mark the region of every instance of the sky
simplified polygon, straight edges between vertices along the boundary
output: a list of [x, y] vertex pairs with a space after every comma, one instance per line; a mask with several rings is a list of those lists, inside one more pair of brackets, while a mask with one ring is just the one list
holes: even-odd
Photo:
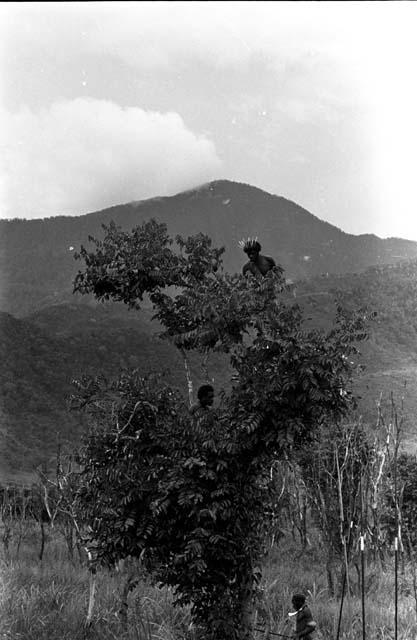
[[417, 84], [414, 79], [417, 60], [417, 3], [411, 1], [307, 2], [174, 1], [164, 2], [9, 2], [0, 4], [0, 218], [39, 218], [57, 215], [78, 215], [134, 200], [171, 195], [218, 178], [247, 183], [296, 202], [317, 216], [353, 234], [374, 233], [381, 237], [397, 236], [417, 241], [417, 214], [415, 202], [417, 135]]

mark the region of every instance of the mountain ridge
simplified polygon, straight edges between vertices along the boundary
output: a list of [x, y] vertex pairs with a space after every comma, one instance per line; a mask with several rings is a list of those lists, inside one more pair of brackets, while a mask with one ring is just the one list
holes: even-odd
[[88, 245], [88, 236], [101, 237], [103, 224], [113, 221], [127, 231], [151, 218], [166, 223], [170, 234], [186, 236], [201, 232], [208, 234], [216, 246], [225, 246], [224, 265], [227, 271], [239, 272], [246, 258], [237, 244], [242, 237], [258, 236], [264, 253], [271, 256], [283, 266], [289, 279], [309, 278], [324, 273], [342, 273], [360, 271], [374, 264], [385, 264], [417, 257], [417, 242], [400, 239], [382, 239], [372, 234], [352, 235], [319, 218], [294, 202], [281, 196], [271, 194], [251, 185], [224, 180], [216, 180], [175, 195], [147, 199], [108, 208], [78, 216], [61, 216], [38, 220], [23, 220], [0, 221], [0, 271], [2, 275], [2, 285], [0, 289], [0, 309], [20, 317], [55, 303], [69, 302], [73, 299], [72, 284], [79, 267], [73, 256], [81, 244]]
[[[417, 415], [417, 357], [414, 347], [417, 339], [417, 242], [399, 239], [381, 239], [373, 234], [351, 235], [320, 219], [290, 200], [241, 183], [215, 181], [176, 195], [144, 200], [74, 217], [64, 216], [42, 220], [0, 221], [0, 270], [2, 277], [0, 292], [0, 403], [1, 423], [0, 480], [29, 473], [33, 466], [53, 455], [58, 440], [75, 444], [85, 429], [82, 417], [67, 412], [67, 400], [72, 391], [71, 380], [83, 373], [101, 373], [111, 379], [123, 368], [137, 367], [141, 372], [166, 371], [167, 381], [187, 392], [182, 359], [173, 346], [157, 339], [158, 324], [151, 321], [152, 311], [144, 305], [140, 313], [129, 311], [123, 304], [98, 303], [90, 297], [72, 294], [73, 280], [80, 265], [74, 260], [73, 251], [87, 244], [89, 234], [101, 238], [103, 225], [113, 221], [127, 231], [150, 218], [167, 223], [169, 234], [187, 236], [202, 231], [211, 237], [214, 245], [227, 247], [224, 256], [226, 270], [240, 271], [246, 257], [236, 243], [243, 237], [257, 235], [263, 246], [262, 251], [284, 267], [287, 279], [294, 282], [294, 301], [301, 304], [315, 327], [326, 325], [334, 310], [334, 298], [337, 291], [342, 291], [344, 301], [350, 309], [368, 305], [376, 307], [379, 315], [371, 331], [370, 340], [360, 348], [368, 370], [357, 380], [364, 415], [374, 415], [376, 398], [381, 390], [401, 393], [403, 381], [407, 377], [412, 415]], [[217, 390], [229, 385], [229, 369], [225, 360], [215, 356], [211, 370]], [[191, 354], [190, 362], [195, 388], [206, 380], [198, 359]]]

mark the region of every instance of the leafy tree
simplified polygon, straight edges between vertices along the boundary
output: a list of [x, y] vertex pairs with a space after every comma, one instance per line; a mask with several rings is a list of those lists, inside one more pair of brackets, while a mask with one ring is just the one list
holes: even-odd
[[336, 593], [335, 572], [337, 562], [342, 568], [344, 573], [349, 581], [348, 564], [353, 551], [355, 538], [361, 534], [360, 525], [371, 531], [371, 519], [367, 515], [367, 508], [362, 508], [363, 503], [373, 502], [371, 474], [375, 457], [375, 451], [361, 422], [351, 424], [345, 421], [338, 424], [325, 424], [321, 427], [319, 436], [308, 451], [296, 452], [299, 466], [300, 482], [305, 486], [309, 501], [313, 520], [319, 530], [326, 553], [326, 569], [329, 592], [333, 597]]
[[394, 471], [393, 467], [389, 470], [386, 481], [384, 523], [387, 530], [389, 541], [392, 543], [397, 534], [396, 519], [396, 512], [399, 511], [400, 522], [406, 544], [406, 548], [410, 551], [410, 545], [417, 549], [417, 459], [415, 455], [403, 451], [398, 457], [398, 461], [392, 461], [391, 468], [396, 464], [397, 468], [397, 475], [398, 495], [396, 500], [393, 487], [394, 481], [393, 479]]
[[398, 461], [399, 479], [401, 490], [402, 514], [402, 523], [410, 540], [414, 547], [417, 547], [417, 457], [403, 452], [399, 457]]
[[102, 241], [89, 236], [89, 240], [95, 245], [95, 251], [89, 252], [82, 246], [80, 252], [75, 254], [75, 258], [84, 260], [86, 267], [84, 272], [79, 271], [75, 279], [74, 292], [93, 293], [99, 300], [110, 300], [123, 301], [131, 307], [139, 308], [145, 293], [149, 294], [152, 301], [153, 295], [170, 286], [192, 287], [195, 282], [202, 279], [206, 275], [215, 272], [221, 264], [221, 256], [225, 249], [211, 249], [211, 240], [201, 233], [185, 241], [178, 235], [176, 239], [181, 252], [172, 251], [173, 240], [168, 235], [166, 225], [150, 220], [129, 233], [123, 231], [112, 222], [108, 227], [104, 225], [105, 237]]
[[112, 224], [106, 228], [104, 241], [93, 240], [96, 251], [88, 252], [83, 247], [78, 257], [84, 260], [86, 267], [76, 278], [75, 291], [94, 294], [98, 299], [116, 299], [138, 309], [145, 294], [149, 295], [157, 317], [164, 327], [163, 335], [184, 351], [192, 349], [205, 353], [215, 350], [227, 353], [235, 371], [231, 392], [223, 395], [219, 409], [198, 418], [191, 416], [183, 399], [160, 380], [142, 378], [138, 372], [124, 375], [112, 385], [99, 380], [80, 382], [78, 397], [90, 409], [94, 424], [81, 457], [84, 481], [79, 497], [79, 509], [91, 527], [91, 544], [98, 562], [111, 564], [129, 555], [144, 558], [157, 579], [174, 587], [179, 603], [192, 603], [195, 621], [201, 628], [204, 639], [249, 638], [251, 611], [270, 498], [267, 472], [274, 461], [308, 442], [327, 419], [337, 420], [347, 413], [353, 401], [349, 386], [356, 341], [366, 337], [363, 315], [345, 316], [339, 307], [335, 324], [329, 332], [305, 331], [301, 312], [287, 293], [281, 267], [275, 269], [262, 278], [225, 274], [220, 266], [223, 249], [212, 249], [210, 239], [201, 234], [187, 239], [177, 238], [176, 249], [164, 226], [152, 220], [126, 234]]

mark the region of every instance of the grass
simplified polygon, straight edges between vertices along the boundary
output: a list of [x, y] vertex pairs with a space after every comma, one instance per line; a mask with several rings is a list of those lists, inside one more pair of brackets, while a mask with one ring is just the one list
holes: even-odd
[[[297, 591], [304, 592], [318, 626], [316, 640], [333, 640], [336, 636], [340, 605], [340, 600], [329, 596], [325, 571], [325, 566], [318, 548], [314, 547], [293, 561], [297, 555], [297, 549], [292, 541], [287, 539], [281, 548], [273, 551], [264, 569], [264, 588], [268, 605], [273, 622], [272, 628], [280, 633], [287, 633], [288, 626], [286, 622], [292, 594]], [[367, 640], [383, 640], [394, 639], [394, 572], [392, 563], [384, 571], [371, 564], [367, 566], [365, 579], [366, 591], [365, 605], [366, 633]], [[399, 577], [399, 589], [398, 636], [399, 640], [415, 640], [417, 636], [416, 607], [413, 594], [411, 568], [405, 565]], [[362, 636], [362, 611], [360, 589], [355, 580], [355, 571], [351, 575], [354, 595], [346, 598], [344, 604], [340, 640], [360, 640]]]
[[[63, 542], [56, 533], [50, 532], [43, 562], [39, 561], [32, 530], [21, 548], [18, 558], [14, 557], [12, 547], [9, 561], [0, 560], [0, 640], [182, 640], [189, 637], [190, 611], [186, 608], [174, 608], [172, 591], [151, 584], [144, 576], [129, 596], [128, 627], [124, 629], [120, 613], [120, 600], [124, 582], [124, 573], [101, 570], [97, 575], [97, 595], [92, 624], [88, 629], [85, 624], [88, 603], [89, 583], [88, 571], [76, 561], [69, 561]], [[294, 541], [289, 537], [272, 550], [265, 562], [262, 583], [265, 601], [271, 617], [273, 632], [290, 634], [291, 630], [286, 622], [292, 593], [299, 591], [305, 592], [318, 625], [317, 640], [333, 640], [336, 636], [339, 600], [329, 597], [321, 551], [316, 546], [302, 554]], [[367, 640], [390, 640], [394, 638], [394, 578], [392, 566], [383, 571], [369, 565], [367, 572], [366, 615]], [[399, 578], [399, 640], [414, 640], [417, 636], [416, 616], [410, 567], [405, 567]], [[340, 640], [360, 640], [362, 636], [361, 601], [359, 592], [346, 599]], [[257, 640], [261, 640], [262, 634], [256, 633]]]
[[191, 621], [188, 610], [173, 608], [172, 595], [167, 589], [158, 589], [143, 578], [129, 597], [129, 627], [124, 631], [120, 615], [120, 600], [125, 577], [121, 572], [100, 570], [97, 575], [97, 592], [93, 620], [90, 628], [86, 628], [85, 622], [88, 604], [89, 584], [89, 571], [77, 562], [70, 562], [63, 542], [53, 533], [48, 541], [42, 562], [37, 558], [38, 546], [33, 546], [33, 535], [28, 535], [29, 544], [23, 545], [18, 559], [13, 558], [13, 548], [8, 564], [3, 557], [0, 563], [0, 640], [132, 640], [152, 639], [169, 640], [179, 639]]

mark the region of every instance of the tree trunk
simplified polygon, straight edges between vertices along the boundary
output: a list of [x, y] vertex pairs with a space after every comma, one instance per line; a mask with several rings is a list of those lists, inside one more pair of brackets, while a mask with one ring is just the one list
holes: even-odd
[[188, 390], [189, 403], [190, 407], [193, 405], [193, 383], [189, 366], [187, 357], [184, 349], [181, 349], [181, 353], [183, 358], [184, 367], [186, 375]]
[[2, 540], [4, 551], [5, 559], [7, 564], [9, 563], [10, 559], [10, 549], [9, 549], [11, 537], [12, 534], [11, 527], [8, 521], [3, 521], [3, 526], [4, 528], [2, 536]]
[[334, 574], [333, 576], [334, 564], [333, 551], [329, 544], [326, 565], [326, 571], [328, 587], [328, 590], [331, 597], [334, 597], [335, 595]]
[[41, 520], [40, 524], [41, 534], [41, 545], [39, 553], [39, 560], [42, 561], [45, 547], [45, 542], [46, 538], [45, 533], [45, 527], [43, 522]]
[[240, 622], [238, 632], [238, 636], [239, 640], [251, 640], [253, 637], [253, 616], [254, 612], [253, 589], [253, 575], [252, 570], [249, 566], [241, 578], [240, 593]]
[[96, 582], [96, 572], [95, 568], [90, 569], [89, 580], [89, 599], [87, 616], [86, 621], [86, 626], [90, 626], [92, 622], [93, 611], [95, 602]]
[[74, 564], [74, 528], [72, 523], [69, 521], [63, 524], [63, 533], [66, 543], [68, 555], [69, 560]]
[[307, 516], [307, 502], [305, 498], [303, 498], [302, 505], [300, 511], [300, 539], [303, 551], [312, 546], [308, 537]]
[[119, 614], [122, 628], [124, 632], [128, 632], [128, 598], [130, 591], [132, 591], [137, 583], [137, 576], [134, 565], [131, 558], [127, 558], [125, 564], [127, 570], [127, 574], [121, 591], [120, 606]]

